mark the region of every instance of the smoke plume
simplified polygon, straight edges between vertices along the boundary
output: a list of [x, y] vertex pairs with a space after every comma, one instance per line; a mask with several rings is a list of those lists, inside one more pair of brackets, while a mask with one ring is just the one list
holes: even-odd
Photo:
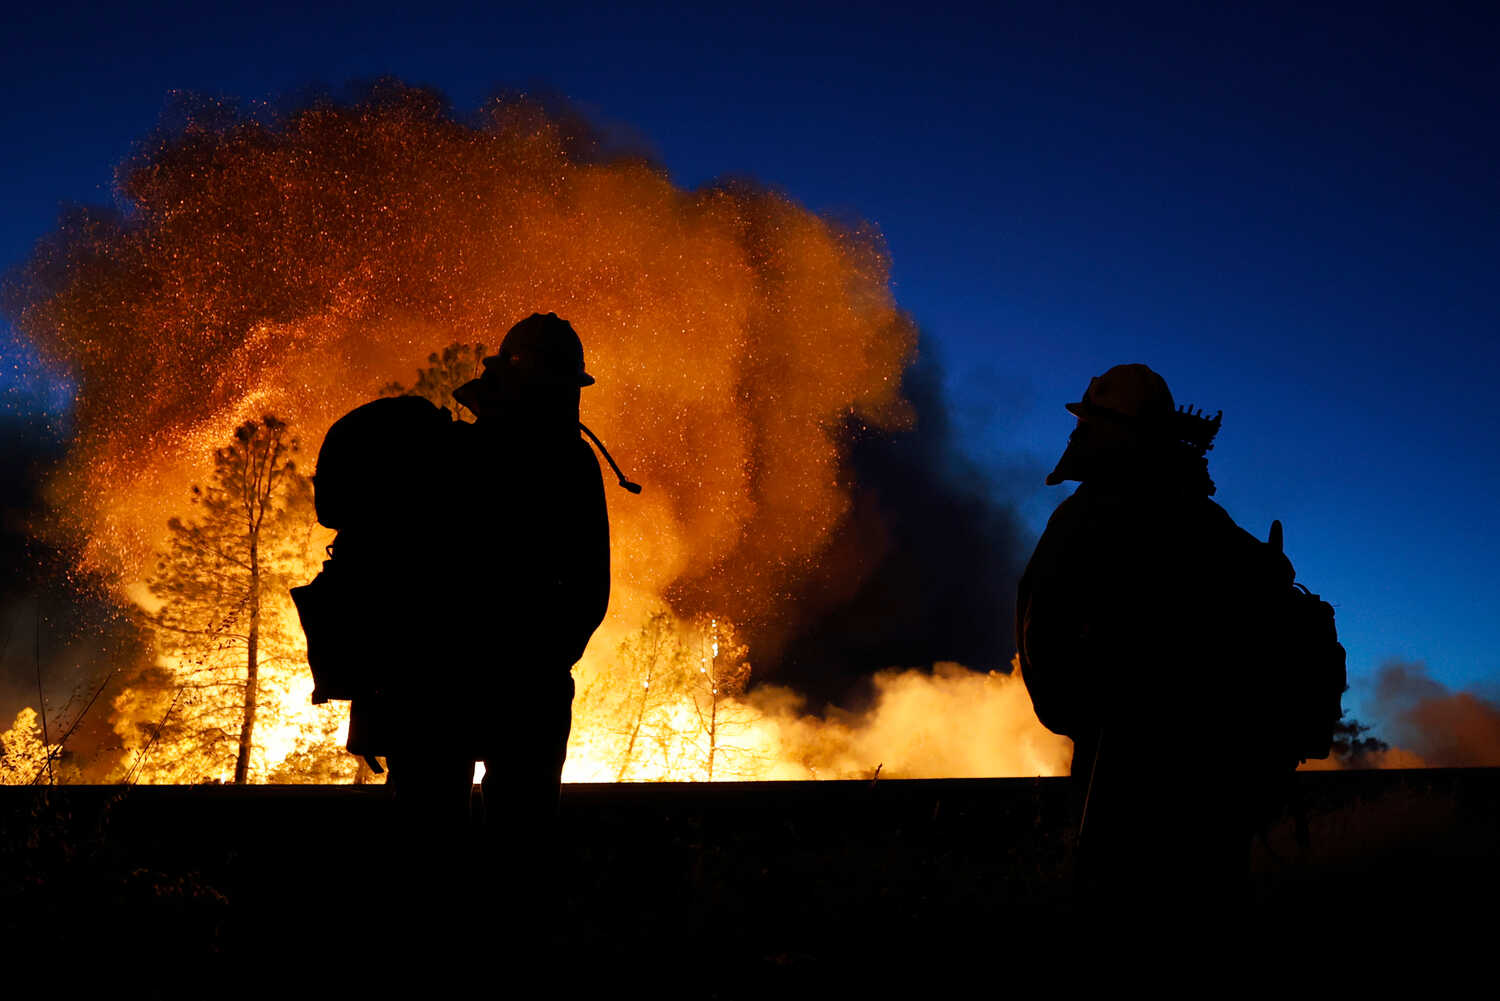
[[1425, 664], [1394, 661], [1380, 667], [1373, 693], [1373, 712], [1383, 736], [1394, 746], [1392, 753], [1399, 751], [1420, 759], [1420, 764], [1430, 767], [1500, 767], [1500, 702], [1476, 691], [1452, 691], [1431, 677]]
[[828, 564], [838, 573], [800, 592], [793, 607], [796, 623], [775, 677], [819, 700], [845, 699], [855, 682], [885, 668], [958, 662], [981, 671], [1008, 671], [1015, 648], [1013, 612], [1016, 586], [1027, 552], [1013, 510], [1001, 501], [1008, 488], [969, 459], [960, 446], [942, 389], [942, 371], [925, 342], [915, 364], [905, 372], [901, 388], [916, 417], [912, 428], [892, 431], [861, 426], [850, 428], [851, 509], [830, 540]]

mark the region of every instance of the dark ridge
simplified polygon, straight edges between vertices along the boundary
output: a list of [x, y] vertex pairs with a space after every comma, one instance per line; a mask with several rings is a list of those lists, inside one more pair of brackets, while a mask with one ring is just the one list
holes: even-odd
[[[426, 888], [415, 923], [444, 952], [423, 955], [415, 971], [430, 989], [441, 981], [442, 965], [469, 979], [506, 946], [520, 941], [574, 984], [593, 971], [613, 989], [650, 959], [689, 988], [666, 996], [739, 997], [699, 989], [716, 976], [739, 988], [757, 978], [837, 977], [839, 986], [888, 997], [892, 962], [907, 956], [931, 983], [968, 957], [993, 976], [997, 954], [1033, 973], [1073, 969], [1080, 939], [1071, 892], [1066, 779], [1002, 779], [886, 782], [564, 785], [560, 832], [551, 859], [508, 859], [481, 840], [461, 840], [440, 858], [401, 847], [386, 789], [376, 787], [122, 787], [0, 788], [0, 870], [11, 893], [0, 930], [12, 953], [76, 990], [93, 970], [107, 989], [155, 974], [139, 960], [170, 946], [170, 959], [148, 997], [203, 997], [202, 980], [175, 974], [200, 958], [235, 962], [237, 988], [245, 995], [327, 985], [346, 993], [390, 996], [403, 942], [402, 886]], [[1298, 849], [1291, 817], [1282, 817], [1257, 840], [1252, 859], [1252, 928], [1316, 927], [1316, 943], [1301, 960], [1346, 964], [1354, 951], [1336, 947], [1340, 935], [1367, 946], [1370, 927], [1417, 919], [1421, 932], [1474, 930], [1472, 903], [1500, 891], [1500, 768], [1310, 773], [1298, 775], [1311, 847]], [[513, 892], [516, 866], [547, 866], [551, 896], [532, 913], [518, 909]], [[1182, 915], [1157, 916], [1142, 902], [1142, 928], [1156, 937]], [[1407, 950], [1430, 973], [1432, 952]], [[44, 956], [72, 963], [41, 966]]]

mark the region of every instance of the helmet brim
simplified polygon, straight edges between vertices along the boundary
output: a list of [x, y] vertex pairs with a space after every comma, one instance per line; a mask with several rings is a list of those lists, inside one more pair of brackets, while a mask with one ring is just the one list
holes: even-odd
[[[563, 385], [575, 385], [582, 387], [594, 385], [596, 381], [594, 377], [585, 372], [578, 372], [576, 384], [573, 380], [565, 377], [559, 378], [553, 377], [552, 379], [540, 378], [539, 381], [552, 381], [556, 384]], [[486, 371], [494, 370], [498, 372], [503, 370], [499, 368], [501, 360], [501, 355], [491, 355], [482, 359], [481, 364]]]
[[1129, 428], [1143, 429], [1153, 423], [1153, 418], [1131, 415], [1097, 405], [1087, 401], [1081, 401], [1065, 404], [1065, 409], [1079, 420], [1105, 422]]

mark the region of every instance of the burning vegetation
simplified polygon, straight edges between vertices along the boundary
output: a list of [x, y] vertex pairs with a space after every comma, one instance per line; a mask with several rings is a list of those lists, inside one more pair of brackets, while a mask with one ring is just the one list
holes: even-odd
[[[903, 387], [916, 355], [917, 331], [892, 298], [885, 250], [873, 229], [836, 226], [773, 192], [735, 184], [686, 192], [650, 163], [609, 153], [580, 122], [522, 99], [498, 99], [465, 121], [431, 93], [386, 82], [352, 103], [318, 102], [291, 113], [187, 100], [119, 171], [119, 210], [81, 209], [68, 214], [8, 290], [15, 326], [76, 388], [68, 453], [47, 485], [47, 537], [75, 542], [79, 570], [103, 577], [155, 639], [155, 657], [111, 698], [118, 747], [89, 776], [144, 781], [351, 781], [360, 776], [342, 747], [343, 704], [313, 707], [300, 632], [285, 589], [313, 577], [329, 534], [313, 522], [306, 473], [330, 423], [381, 392], [414, 391], [466, 415], [446, 394], [519, 316], [555, 310], [581, 331], [598, 386], [586, 392], [584, 416], [647, 489], [639, 498], [611, 499], [615, 591], [609, 616], [581, 664], [567, 777], [573, 781], [870, 775], [1060, 774], [1069, 747], [1037, 725], [1018, 678], [953, 668], [879, 674], [865, 715], [803, 712], [820, 672], [841, 678], [849, 664], [802, 662], [795, 678], [775, 669], [814, 609], [846, 608], [881, 563], [864, 539], [889, 549], [893, 514], [851, 459], [851, 442], [922, 433]], [[453, 548], [496, 525], [433, 524], [429, 545]], [[435, 663], [432, 701], [410, 712], [439, 715], [464, 693], [445, 690]], [[393, 465], [389, 475], [444, 486], [444, 470]], [[1009, 616], [1004, 592], [974, 596], [998, 622]], [[432, 629], [475, 629], [478, 623], [439, 622]]]

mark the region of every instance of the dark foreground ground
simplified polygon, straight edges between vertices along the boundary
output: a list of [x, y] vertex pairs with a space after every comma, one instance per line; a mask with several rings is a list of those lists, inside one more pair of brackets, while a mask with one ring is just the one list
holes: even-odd
[[[444, 997], [449, 991], [402, 988], [394, 966], [439, 945], [441, 969], [484, 972], [474, 996], [600, 996], [579, 987], [587, 977], [630, 997], [740, 997], [822, 980], [871, 996], [896, 996], [894, 970], [928, 969], [929, 997], [971, 994], [944, 980], [962, 965], [988, 966], [1009, 983], [1019, 974], [1069, 980], [1074, 926], [1066, 779], [565, 786], [557, 857], [494, 857], [475, 840], [409, 867], [394, 850], [390, 803], [382, 787], [68, 787], [51, 790], [0, 788], [0, 891], [4, 896], [0, 943], [7, 979], [23, 972], [58, 996], [79, 996], [90, 979], [118, 985], [127, 997], [347, 996], [349, 984], [376, 994]], [[1310, 841], [1299, 849], [1290, 816], [1273, 825], [1253, 850], [1250, 921], [1268, 938], [1290, 944], [1370, 942], [1410, 941], [1411, 932], [1494, 928], [1500, 892], [1500, 769], [1299, 774]], [[554, 873], [544, 904], [522, 906], [514, 890], [536, 873]], [[405, 890], [434, 872], [448, 888], [413, 903]], [[544, 987], [511, 990], [522, 966], [551, 978]], [[1172, 953], [1173, 942], [1161, 941], [1151, 964]], [[1163, 831], [1164, 838], [1192, 837], [1193, 831]]]

